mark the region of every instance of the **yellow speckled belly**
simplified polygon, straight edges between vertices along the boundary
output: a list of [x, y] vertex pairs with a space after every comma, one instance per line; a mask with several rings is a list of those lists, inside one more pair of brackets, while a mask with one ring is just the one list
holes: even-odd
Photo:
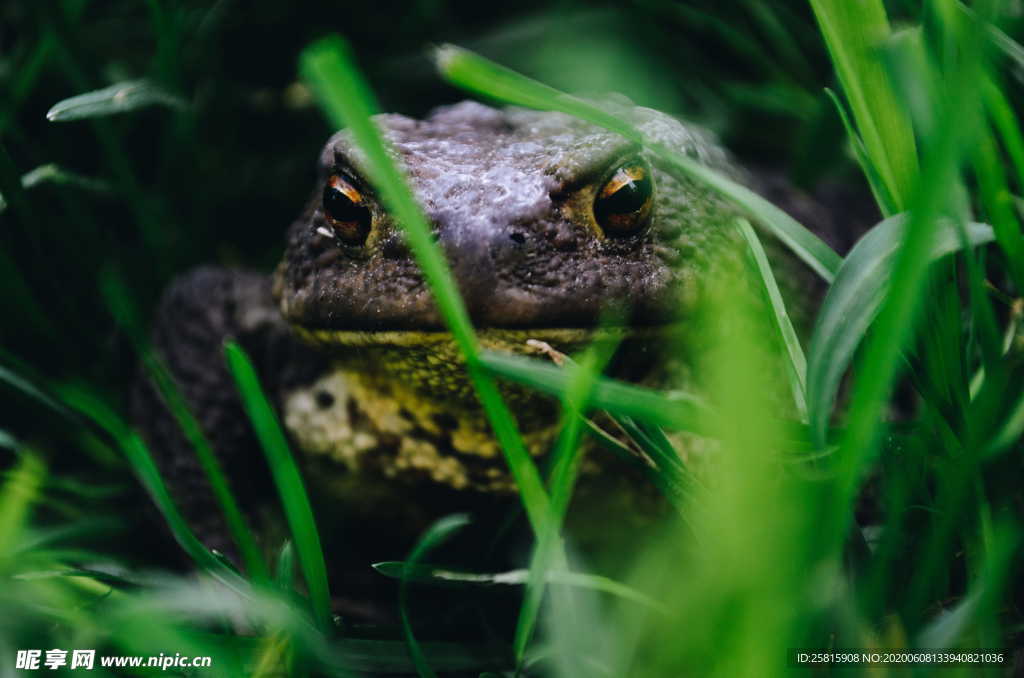
[[[453, 488], [487, 491], [514, 491], [514, 485], [468, 379], [461, 353], [448, 332], [354, 332], [295, 328], [303, 339], [322, 348], [332, 357], [332, 369], [311, 384], [284, 394], [284, 417], [287, 428], [304, 452], [328, 457], [352, 471], [413, 482], [426, 480]], [[536, 456], [547, 451], [557, 432], [557, 401], [520, 386], [502, 383], [501, 391], [515, 412], [527, 449]], [[596, 337], [596, 330], [567, 329], [525, 330], [482, 330], [477, 334], [481, 347], [491, 350], [538, 354], [542, 352], [526, 343], [530, 339], [542, 341], [567, 354], [579, 350]], [[599, 330], [603, 335], [636, 336], [636, 329], [610, 328]]]

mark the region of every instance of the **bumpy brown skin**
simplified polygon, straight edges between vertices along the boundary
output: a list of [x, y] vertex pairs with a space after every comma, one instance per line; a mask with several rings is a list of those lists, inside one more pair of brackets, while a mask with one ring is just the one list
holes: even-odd
[[[477, 413], [466, 413], [465, 404], [422, 392], [401, 378], [372, 376], [375, 359], [364, 348], [384, 331], [410, 337], [443, 328], [437, 310], [397, 226], [376, 199], [361, 155], [344, 131], [331, 138], [320, 156], [320, 178], [307, 208], [289, 230], [285, 254], [273, 280], [257, 274], [205, 268], [183, 276], [170, 287], [157, 313], [154, 341], [215, 448], [235, 489], [253, 516], [275, 503], [260, 453], [224, 364], [221, 347], [226, 338], [236, 338], [252, 355], [268, 392], [276, 400], [296, 447], [319, 444], [330, 452], [306, 458], [307, 476], [314, 488], [326, 487], [315, 510], [327, 547], [337, 534], [330, 521], [335, 517], [379, 536], [388, 529], [413, 537], [434, 517], [456, 510], [507, 509], [510, 499], [483, 492], [503, 465], [490, 442], [475, 449], [464, 428], [486, 430]], [[734, 210], [700, 186], [664, 171], [652, 157], [616, 135], [561, 114], [496, 109], [466, 102], [439, 110], [424, 121], [391, 114], [377, 117], [442, 245], [474, 323], [480, 328], [575, 329], [592, 327], [609, 306], [625, 303], [636, 325], [660, 324], [692, 307], [709, 266], [735, 244]], [[180, 505], [204, 542], [230, 554], [234, 550], [192, 449], [148, 382], [137, 387], [134, 412]], [[617, 165], [639, 156], [652, 166], [655, 190], [649, 222], [629, 237], [607, 238], [593, 217], [593, 198]], [[327, 176], [340, 170], [354, 177], [370, 200], [374, 223], [365, 245], [350, 246], [328, 236], [320, 198]], [[725, 155], [705, 134], [654, 111], [615, 101], [607, 105], [662, 144], [680, 150], [721, 171], [736, 175]], [[365, 571], [365, 562], [404, 557], [407, 542], [388, 534], [360, 555], [350, 533], [342, 539], [347, 557]], [[361, 349], [348, 351], [343, 342], [326, 353], [297, 339], [293, 329], [360, 332]], [[581, 483], [580, 493], [618, 513], [616, 523], [629, 532], [628, 509], [614, 509], [598, 483]], [[306, 431], [307, 422], [329, 421], [317, 431]], [[338, 354], [353, 353], [340, 369]], [[437, 459], [456, 466], [440, 472]], [[625, 476], [602, 474], [614, 484]]]
[[[638, 322], [663, 322], [687, 295], [694, 294], [709, 260], [733, 234], [726, 222], [734, 213], [705, 188], [662, 171], [652, 157], [618, 135], [563, 114], [493, 109], [470, 101], [440, 110], [422, 122], [394, 114], [377, 117], [446, 253], [473, 321], [480, 327], [588, 327], [614, 301], [628, 302]], [[374, 198], [374, 228], [365, 246], [347, 248], [317, 230], [326, 226], [319, 199], [321, 182], [302, 217], [292, 226], [274, 289], [288, 322], [315, 328], [421, 330], [442, 328], [441, 320], [398, 228]], [[633, 156], [652, 161], [656, 191], [650, 225], [631, 237], [605, 238], [592, 213], [593, 195], [617, 166]], [[724, 153], [700, 132], [656, 111], [624, 105], [611, 106], [656, 141], [695, 157], [716, 169], [733, 173]], [[362, 155], [344, 131], [330, 139], [320, 157], [321, 178], [341, 169], [359, 178], [367, 176]]]

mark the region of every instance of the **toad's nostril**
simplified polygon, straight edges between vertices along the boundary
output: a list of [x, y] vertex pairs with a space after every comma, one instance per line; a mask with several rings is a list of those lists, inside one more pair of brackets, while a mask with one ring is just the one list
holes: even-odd
[[410, 257], [411, 253], [403, 237], [399, 234], [394, 234], [382, 243], [381, 247], [381, 251], [384, 257], [394, 260], [405, 259]]

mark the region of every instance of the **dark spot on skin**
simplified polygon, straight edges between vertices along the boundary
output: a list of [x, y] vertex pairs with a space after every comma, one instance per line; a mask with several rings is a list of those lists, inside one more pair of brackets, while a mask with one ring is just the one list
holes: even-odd
[[518, 232], [514, 232], [510, 235], [510, 239], [520, 245], [525, 243], [525, 237], [522, 233]]
[[[409, 435], [418, 440], [428, 441], [433, 444], [439, 454], [443, 457], [456, 457], [469, 477], [470, 486], [477, 489], [488, 488], [495, 480], [507, 479], [509, 476], [502, 461], [465, 452], [456, 449], [452, 441], [451, 434], [457, 425], [455, 419], [447, 414], [442, 413], [433, 415], [434, 422], [445, 431], [440, 435], [435, 435], [420, 427], [415, 427]], [[423, 481], [430, 483], [430, 470], [423, 470], [420, 475]], [[494, 468], [499, 470], [498, 476], [493, 474]]]
[[325, 390], [318, 390], [315, 394], [316, 405], [321, 409], [327, 409], [334, 405], [335, 397], [331, 393]]
[[451, 415], [447, 413], [437, 413], [432, 416], [434, 423], [443, 431], [449, 432], [455, 430], [458, 426], [457, 420]]
[[[360, 474], [364, 474], [368, 477], [389, 478], [383, 469], [391, 466], [400, 446], [401, 438], [390, 434], [380, 434], [377, 439], [377, 444], [361, 453], [360, 460]], [[392, 478], [388, 482], [395, 482]]]
[[405, 408], [401, 408], [398, 413], [399, 417], [405, 421], [410, 422], [414, 421], [411, 413]]
[[350, 398], [347, 402], [347, 411], [350, 423], [354, 424], [363, 420], [363, 415], [354, 399]]
[[400, 235], [396, 234], [384, 241], [381, 247], [381, 252], [387, 259], [400, 260], [405, 259], [412, 256], [403, 238]]

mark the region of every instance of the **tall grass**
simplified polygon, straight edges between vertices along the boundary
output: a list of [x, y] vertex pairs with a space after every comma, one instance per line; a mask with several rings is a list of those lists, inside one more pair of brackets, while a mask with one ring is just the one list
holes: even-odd
[[[400, 579], [400, 629], [367, 633], [334, 620], [326, 569], [313, 511], [287, 442], [244, 352], [230, 343], [225, 353], [272, 470], [292, 538], [258, 550], [203, 435], [169, 380], [162, 390], [194, 444], [245, 557], [245, 573], [198, 541], [167, 489], [143, 441], [95, 385], [46, 377], [4, 351], [0, 384], [54, 430], [28, 442], [0, 430], [0, 446], [15, 450], [0, 496], [0, 663], [22, 648], [98, 646], [110, 654], [176, 652], [214, 655], [214, 675], [347, 675], [401, 672], [432, 676], [450, 671], [561, 676], [790, 675], [794, 648], [1006, 648], [1019, 645], [1020, 502], [1024, 393], [1021, 330], [1024, 263], [1018, 195], [1024, 190], [1024, 141], [1015, 115], [1020, 97], [1008, 76], [1022, 52], [995, 1], [966, 8], [947, 0], [902, 9], [898, 32], [880, 0], [852, 3], [811, 0], [821, 54], [827, 50], [840, 89], [830, 93], [839, 125], [885, 220], [872, 226], [845, 256], [758, 194], [654, 142], [606, 110], [460, 48], [446, 45], [435, 53], [439, 72], [449, 83], [491, 100], [574, 115], [644, 145], [659, 163], [734, 202], [745, 217], [734, 226], [749, 255], [714, 284], [687, 324], [700, 341], [701, 392], [659, 391], [602, 376], [616, 344], [600, 342], [560, 364], [482, 351], [440, 248], [370, 116], [378, 110], [370, 86], [340, 36], [313, 42], [301, 56], [299, 71], [333, 126], [348, 126], [369, 160], [372, 183], [402, 227], [468, 370], [516, 485], [535, 540], [530, 558], [515, 572], [471, 572], [427, 562], [428, 552], [465, 524], [465, 516], [452, 516], [429, 529], [404, 563], [377, 563], [380, 572]], [[80, 9], [68, 2], [56, 14], [40, 13], [48, 32], [26, 59], [1, 125], [10, 124], [40, 62], [55, 55], [78, 95], [51, 107], [54, 124], [75, 117], [89, 120], [119, 195], [126, 201], [145, 246], [159, 252], [167, 237], [163, 207], [150, 211], [109, 116], [156, 105], [183, 119], [179, 130], [193, 129], [174, 65], [178, 13], [154, 3], [150, 19], [160, 36], [159, 83], [135, 80], [89, 89], [66, 24]], [[587, 434], [638, 465], [679, 516], [630, 547], [631, 565], [619, 581], [589, 573], [564, 531]], [[143, 574], [121, 555], [81, 541], [90, 525], [57, 510], [88, 498], [73, 478], [51, 470], [66, 449], [82, 453], [94, 464], [131, 467], [197, 571], [199, 580]], [[520, 609], [507, 611], [512, 632], [495, 645], [421, 638], [422, 622], [440, 615], [413, 604], [413, 588], [439, 582], [472, 591], [501, 585], [522, 587]], [[562, 431], [544, 468], [531, 459], [496, 382], [512, 380], [558, 398]], [[763, 241], [776, 239], [828, 286], [807, 339], [794, 326], [778, 281], [787, 271], [769, 263]], [[28, 246], [41, 246], [31, 229], [40, 182], [0, 148], [0, 191]], [[769, 44], [778, 44], [786, 12], [750, 9]], [[131, 331], [129, 292], [105, 281], [110, 312]], [[12, 271], [29, 317], [48, 315], [21, 271]], [[1002, 675], [1007, 665], [949, 667], [949, 675]], [[780, 57], [809, 77], [797, 46], [787, 45]], [[65, 182], [70, 191], [111, 186], [86, 180]], [[732, 43], [750, 55], [744, 36], [728, 30]], [[304, 586], [293, 581], [296, 556]]]

